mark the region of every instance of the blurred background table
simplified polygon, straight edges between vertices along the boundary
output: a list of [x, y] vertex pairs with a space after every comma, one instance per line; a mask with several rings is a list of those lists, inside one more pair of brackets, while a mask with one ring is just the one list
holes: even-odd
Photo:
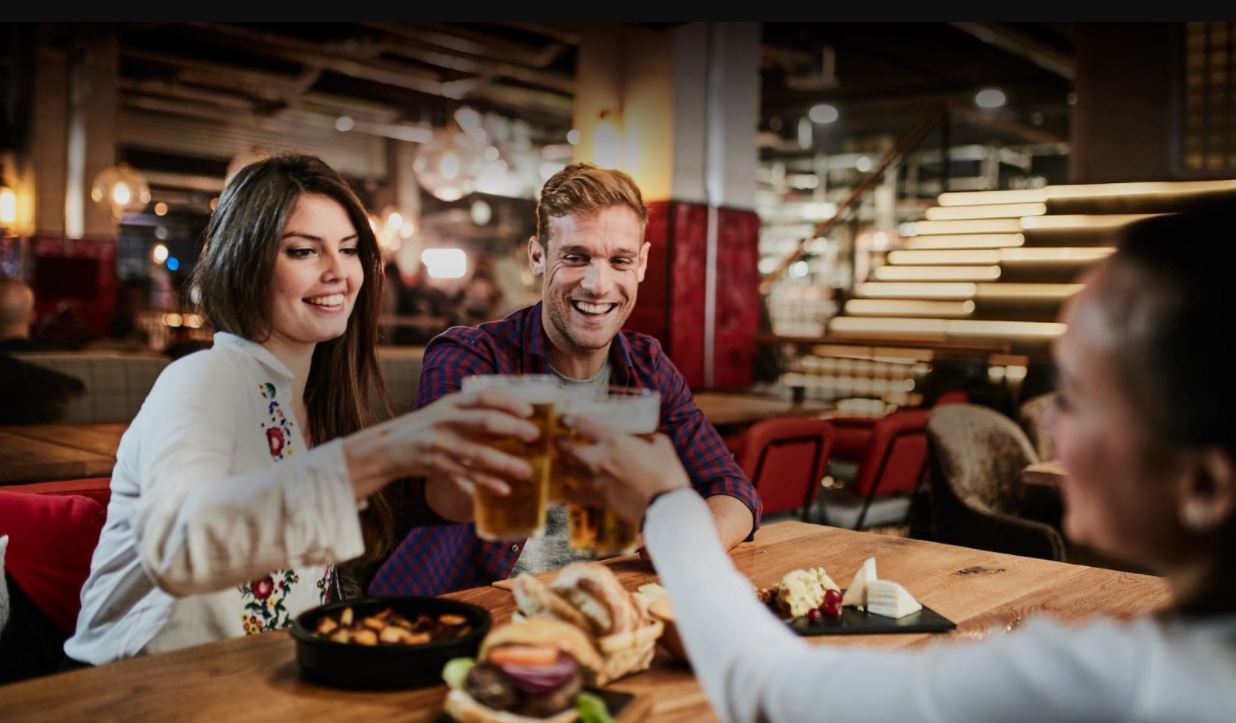
[[1023, 471], [1021, 477], [1024, 484], [1045, 487], [1059, 488], [1063, 483], [1065, 475], [1063, 468], [1058, 461], [1048, 461], [1029, 465]]
[[694, 400], [697, 406], [714, 426], [719, 428], [750, 424], [765, 419], [796, 416], [815, 416], [835, 409], [833, 404], [812, 399], [796, 403], [788, 399], [761, 395], [727, 392], [701, 391], [694, 394]]
[[0, 484], [110, 476], [115, 463], [115, 453], [121, 437], [128, 425], [124, 423], [102, 423], [98, 424], [61, 424], [6, 426], [0, 427]]

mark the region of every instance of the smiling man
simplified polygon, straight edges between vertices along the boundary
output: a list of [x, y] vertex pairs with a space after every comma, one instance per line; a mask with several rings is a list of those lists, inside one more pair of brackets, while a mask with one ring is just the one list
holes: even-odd
[[[626, 173], [573, 163], [545, 183], [537, 209], [537, 233], [527, 243], [530, 270], [541, 279], [542, 301], [499, 320], [474, 327], [454, 327], [435, 338], [426, 348], [416, 404], [421, 407], [460, 387], [463, 377], [478, 374], [553, 374], [584, 392], [609, 386], [639, 386], [659, 390], [661, 397], [660, 431], [670, 435], [696, 490], [706, 499], [723, 543], [730, 548], [749, 536], [760, 523], [760, 499], [713, 427], [694, 404], [692, 392], [654, 337], [621, 329], [635, 305], [647, 265], [649, 244], [643, 240], [647, 214], [639, 189]], [[556, 569], [572, 557], [567, 545], [565, 513], [561, 507], [552, 508], [544, 535], [527, 541], [485, 542], [476, 537], [473, 524], [450, 524], [472, 519], [471, 497], [456, 485], [434, 484], [425, 486], [425, 511], [441, 524], [411, 531], [392, 557], [377, 572], [369, 589], [372, 594], [437, 594], [522, 573]]]

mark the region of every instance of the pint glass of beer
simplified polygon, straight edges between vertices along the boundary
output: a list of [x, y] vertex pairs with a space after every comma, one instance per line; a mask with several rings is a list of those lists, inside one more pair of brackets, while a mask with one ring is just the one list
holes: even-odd
[[533, 409], [531, 420], [540, 429], [540, 437], [529, 443], [506, 436], [486, 435], [479, 441], [513, 456], [521, 457], [531, 464], [534, 473], [529, 480], [506, 479], [511, 489], [509, 496], [496, 496], [479, 487], [474, 491], [474, 514], [478, 536], [489, 541], [526, 538], [541, 533], [545, 526], [553, 439], [556, 429], [555, 405], [563, 390], [553, 375], [484, 375], [463, 378], [462, 392], [472, 392], [487, 389], [500, 389], [529, 403]]
[[[565, 412], [589, 417], [620, 431], [641, 436], [656, 434], [660, 416], [660, 395], [656, 390], [634, 387], [611, 387], [607, 394], [563, 400], [562, 405]], [[576, 551], [602, 557], [630, 552], [634, 549], [638, 533], [637, 525], [625, 522], [604, 508], [569, 503], [567, 507], [569, 546]], [[568, 487], [578, 484], [569, 473], [561, 470], [562, 484]], [[578, 435], [578, 432], [563, 430], [564, 434]]]

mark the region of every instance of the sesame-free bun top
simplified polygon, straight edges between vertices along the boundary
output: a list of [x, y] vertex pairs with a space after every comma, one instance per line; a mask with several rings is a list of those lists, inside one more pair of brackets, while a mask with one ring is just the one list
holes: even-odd
[[550, 618], [533, 618], [501, 626], [492, 630], [482, 642], [479, 654], [480, 660], [485, 660], [490, 650], [501, 645], [517, 644], [555, 647], [572, 655], [581, 667], [584, 680], [592, 680], [597, 672], [603, 670], [604, 664], [600, 654], [583, 630], [567, 622]]

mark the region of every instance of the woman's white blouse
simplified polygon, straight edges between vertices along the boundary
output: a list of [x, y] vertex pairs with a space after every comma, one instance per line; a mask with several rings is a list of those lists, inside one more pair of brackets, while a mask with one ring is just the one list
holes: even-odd
[[1028, 721], [1236, 721], [1236, 619], [1226, 618], [1193, 625], [1167, 624], [1145, 619], [1123, 625], [1107, 619], [1074, 629], [1044, 618], [1033, 620], [1018, 630], [976, 643], [939, 644], [913, 651], [807, 645], [757, 601], [750, 581], [738, 572], [720, 545], [706, 503], [689, 489], [660, 496], [648, 511], [643, 535], [661, 580], [669, 591], [679, 630], [696, 673], [716, 713], [725, 721], [940, 721]]
[[163, 371], [119, 444], [106, 521], [93, 557], [74, 636], [64, 646], [70, 657], [93, 664], [288, 626], [295, 614], [324, 601], [330, 564], [359, 556], [364, 551], [358, 512], [339, 439], [307, 450], [290, 398], [291, 373], [273, 354], [260, 345], [231, 334], [216, 333], [212, 349], [191, 354], [172, 363]]

